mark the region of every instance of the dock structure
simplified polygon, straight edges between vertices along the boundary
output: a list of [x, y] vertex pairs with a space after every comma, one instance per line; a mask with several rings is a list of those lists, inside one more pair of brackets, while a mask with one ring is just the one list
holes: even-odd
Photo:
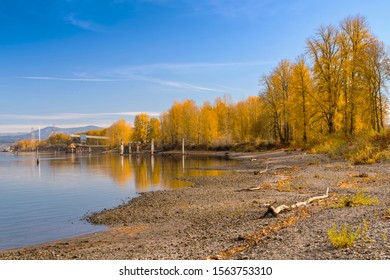
[[[71, 153], [91, 153], [94, 151], [102, 151], [103, 147], [103, 150], [107, 150], [107, 145], [99, 145], [99, 140], [108, 140], [109, 138], [110, 137], [100, 136], [93, 136], [82, 134], [71, 134], [70, 137], [73, 138], [80, 139], [81, 144], [72, 144], [71, 147]], [[86, 144], [87, 139], [95, 139], [96, 141], [96, 145]]]
[[98, 141], [101, 140], [108, 140], [109, 138], [110, 137], [100, 136], [93, 136], [81, 134], [82, 135], [75, 134], [71, 134], [70, 137], [73, 138], [79, 138], [80, 140], [87, 139], [95, 139], [97, 140], [97, 144], [98, 146]]

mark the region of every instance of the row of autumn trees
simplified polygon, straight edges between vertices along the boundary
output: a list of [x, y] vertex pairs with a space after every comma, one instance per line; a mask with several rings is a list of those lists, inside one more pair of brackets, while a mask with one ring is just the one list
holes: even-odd
[[370, 30], [364, 17], [348, 17], [337, 26], [324, 26], [318, 29], [317, 33], [306, 41], [306, 51], [294, 61], [282, 60], [270, 73], [263, 76], [260, 83], [262, 88], [258, 96], [253, 96], [239, 102], [232, 102], [228, 96], [215, 99], [213, 103], [207, 102], [200, 106], [191, 100], [176, 101], [169, 110], [156, 117], [151, 117], [147, 114], [136, 115], [132, 128], [123, 118], [106, 129], [88, 132], [88, 135], [109, 136], [108, 146], [117, 147], [122, 143], [134, 142], [149, 143], [153, 139], [157, 145], [167, 148], [180, 147], [183, 138], [187, 146], [208, 147], [224, 147], [245, 142], [294, 144], [302, 146], [314, 144], [324, 136], [349, 138], [369, 132], [380, 132], [385, 129], [388, 104], [386, 93], [386, 84], [390, 77], [390, 60], [384, 44]]
[[285, 143], [293, 141], [305, 143], [323, 134], [332, 135], [341, 135], [348, 137], [369, 131], [381, 132], [385, 127], [385, 120], [387, 107], [386, 84], [390, 76], [390, 62], [384, 43], [378, 40], [371, 32], [364, 18], [359, 16], [351, 18], [347, 18], [337, 26], [325, 26], [320, 28], [315, 36], [307, 40], [307, 48], [305, 56], [300, 56], [295, 63], [285, 60], [281, 61], [278, 66], [262, 78], [264, 89], [261, 95], [267, 105], [267, 109], [271, 118], [271, 126], [273, 137]]
[[149, 144], [153, 139], [157, 146], [168, 148], [180, 147], [184, 138], [186, 146], [209, 147], [227, 146], [238, 143], [270, 138], [271, 136], [262, 120], [267, 119], [267, 111], [263, 110], [266, 105], [263, 98], [255, 97], [249, 97], [245, 100], [234, 104], [227, 95], [226, 97], [216, 99], [212, 105], [210, 102], [205, 102], [202, 106], [198, 106], [193, 100], [186, 100], [179, 102], [175, 102], [169, 110], [161, 114], [160, 117], [151, 117], [145, 113], [137, 115], [132, 126], [122, 119], [116, 122], [108, 128], [101, 130], [87, 132], [91, 135], [106, 136], [110, 137], [107, 144], [111, 147], [117, 147], [122, 143], [134, 142], [138, 142], [142, 144]]
[[161, 135], [163, 143], [174, 146], [179, 145], [183, 137], [189, 145], [219, 146], [250, 141], [254, 142], [271, 141], [286, 144], [294, 143], [300, 145], [315, 143], [321, 135], [347, 138], [373, 131], [379, 133], [385, 129], [388, 104], [386, 84], [390, 77], [390, 60], [384, 44], [370, 30], [364, 17], [348, 17], [337, 26], [322, 26], [315, 35], [307, 40], [305, 54], [298, 56], [295, 62], [283, 60], [268, 74], [263, 76], [261, 80], [262, 89], [259, 95], [234, 104], [227, 98], [217, 98], [213, 104], [207, 102], [199, 107], [192, 101], [175, 102], [171, 108], [161, 116]]
[[[152, 139], [166, 147], [179, 147], [184, 137], [186, 145], [211, 147], [224, 146], [245, 142], [269, 142], [304, 145], [314, 143], [323, 136], [335, 136], [347, 138], [373, 131], [378, 133], [385, 129], [388, 104], [386, 93], [386, 84], [390, 77], [390, 60], [384, 44], [370, 30], [364, 17], [348, 17], [337, 26], [324, 26], [318, 29], [317, 33], [306, 41], [306, 52], [298, 57], [295, 62], [283, 60], [268, 74], [261, 78], [262, 89], [258, 95], [236, 103], [232, 102], [229, 97], [218, 98], [212, 103], [207, 101], [201, 106], [196, 105], [192, 99], [174, 103], [170, 109], [157, 118], [150, 118], [146, 113], [136, 116], [133, 129], [128, 125], [127, 139], [144, 143], [150, 142]], [[108, 128], [107, 134], [113, 134], [112, 128]], [[122, 136], [116, 139], [126, 139]], [[121, 119], [121, 126], [125, 125]]]

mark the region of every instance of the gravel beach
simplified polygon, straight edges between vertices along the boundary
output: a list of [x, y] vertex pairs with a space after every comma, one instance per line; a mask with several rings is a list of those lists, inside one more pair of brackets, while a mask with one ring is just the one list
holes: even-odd
[[[315, 155], [297, 151], [279, 150], [261, 153], [232, 153], [223, 155], [239, 162], [227, 170], [226, 174], [216, 177], [193, 177], [185, 179], [193, 182], [192, 186], [179, 189], [146, 193], [116, 208], [93, 214], [87, 218], [92, 223], [110, 226], [106, 231], [19, 249], [0, 252], [0, 259], [89, 259], [103, 260], [130, 259], [143, 260], [170, 259], [174, 260], [199, 259], [305, 259], [309, 260], [322, 259], [390, 259], [390, 221], [388, 212], [390, 208], [390, 163], [382, 163], [367, 165], [353, 165], [344, 161], [333, 161], [323, 155]], [[336, 249], [330, 242], [327, 231], [335, 225], [340, 228], [344, 223], [355, 231], [360, 227], [361, 235], [352, 247], [344, 249]], [[268, 208], [264, 204], [281, 205], [291, 205], [315, 196], [324, 195], [329, 186], [329, 197], [312, 203], [307, 206], [281, 213], [275, 217], [262, 217]], [[338, 208], [334, 206], [340, 197], [356, 193], [362, 190], [379, 201], [375, 205]]]

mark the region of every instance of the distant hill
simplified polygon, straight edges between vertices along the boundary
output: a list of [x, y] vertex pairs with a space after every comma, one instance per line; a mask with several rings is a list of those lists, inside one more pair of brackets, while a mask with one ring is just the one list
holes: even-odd
[[[0, 144], [9, 144], [14, 143], [20, 140], [32, 139], [31, 138], [31, 133], [3, 133], [1, 134], [0, 135]], [[69, 128], [54, 127], [55, 134], [56, 133], [62, 133], [67, 135], [72, 134], [74, 134], [91, 130], [95, 130], [102, 129], [101, 127], [93, 126], [87, 126], [83, 127]], [[42, 140], [46, 139], [52, 134], [53, 130], [53, 126], [52, 126], [41, 129], [40, 132], [41, 138]], [[35, 130], [34, 135], [35, 139], [38, 139], [39, 135], [39, 130]]]

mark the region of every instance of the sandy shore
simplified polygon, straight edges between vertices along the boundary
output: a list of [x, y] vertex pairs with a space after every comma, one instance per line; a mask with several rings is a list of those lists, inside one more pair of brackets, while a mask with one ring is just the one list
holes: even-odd
[[[110, 226], [107, 231], [25, 248], [0, 252], [0, 259], [184, 259], [206, 259], [210, 258], [241, 259], [390, 259], [390, 220], [385, 215], [390, 206], [390, 163], [354, 166], [342, 161], [330, 161], [326, 156], [305, 154], [301, 152], [272, 151], [274, 152], [246, 154], [228, 154], [240, 162], [234, 169], [219, 177], [190, 177], [193, 186], [175, 190], [146, 193], [124, 205], [92, 215], [89, 221]], [[348, 224], [354, 231], [359, 227], [366, 230], [352, 248], [345, 249], [335, 249], [328, 239], [327, 230], [334, 225]], [[290, 205], [324, 193], [330, 187], [329, 198], [300, 209], [282, 213], [275, 217], [261, 218], [267, 209], [264, 204], [269, 203]], [[335, 208], [334, 204], [340, 196], [357, 192], [362, 189], [372, 196], [378, 198], [379, 204], [366, 206]]]

